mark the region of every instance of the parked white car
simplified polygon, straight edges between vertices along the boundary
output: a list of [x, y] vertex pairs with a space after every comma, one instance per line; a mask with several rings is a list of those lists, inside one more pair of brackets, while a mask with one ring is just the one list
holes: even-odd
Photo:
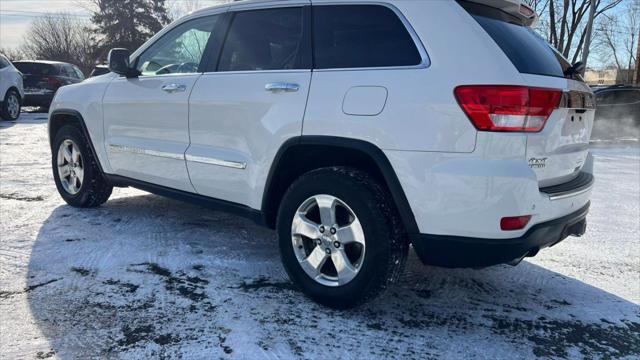
[[514, 0], [452, 1], [378, 0], [374, 1], [294, 0], [240, 2], [199, 11], [173, 23], [132, 54], [123, 48], [110, 51], [110, 73], [59, 89], [51, 107], [49, 126], [55, 183], [65, 201], [75, 207], [95, 207], [108, 200], [113, 186], [129, 186], [240, 214], [277, 230], [282, 261], [293, 282], [314, 299], [329, 306], [343, 308], [357, 305], [381, 292], [401, 274], [411, 242], [423, 262], [448, 267], [478, 267], [517, 262], [572, 235], [584, 234], [593, 180], [593, 161], [588, 148], [594, 113], [593, 94], [576, 73], [581, 64], [572, 66], [528, 27], [536, 19], [532, 9]]
[[13, 121], [18, 119], [20, 114], [22, 101], [24, 98], [23, 79], [22, 75], [4, 55], [0, 54], [0, 118]]

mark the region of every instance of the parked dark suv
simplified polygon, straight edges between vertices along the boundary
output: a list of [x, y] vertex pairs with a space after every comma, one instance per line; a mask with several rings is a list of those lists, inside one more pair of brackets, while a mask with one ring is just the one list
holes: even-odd
[[596, 97], [597, 107], [592, 139], [604, 139], [608, 140], [626, 138], [632, 138], [637, 139], [640, 135], [640, 87], [626, 86], [622, 86], [618, 85], [595, 91]]
[[48, 108], [57, 90], [62, 86], [82, 82], [85, 78], [81, 70], [76, 66], [68, 63], [37, 60], [39, 61], [17, 61], [12, 64], [24, 75], [24, 82], [25, 96], [23, 106], [38, 106]]

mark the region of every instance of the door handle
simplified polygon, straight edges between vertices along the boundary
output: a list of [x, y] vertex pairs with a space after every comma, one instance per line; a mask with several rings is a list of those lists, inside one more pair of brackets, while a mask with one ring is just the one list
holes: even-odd
[[300, 86], [299, 85], [294, 83], [277, 82], [275, 83], [270, 83], [265, 85], [265, 90], [268, 91], [276, 93], [283, 92], [295, 92], [299, 91]]
[[169, 84], [162, 86], [162, 90], [168, 93], [171, 93], [182, 92], [186, 91], [186, 85], [177, 84], [173, 83], [174, 84]]

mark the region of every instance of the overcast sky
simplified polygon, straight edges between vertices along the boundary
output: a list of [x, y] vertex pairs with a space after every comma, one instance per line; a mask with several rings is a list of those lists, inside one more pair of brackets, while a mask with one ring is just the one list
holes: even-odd
[[[89, 11], [83, 8], [83, 3], [89, 5], [91, 0], [0, 0], [0, 47], [9, 47], [11, 48], [19, 46], [28, 28], [29, 24], [33, 19], [46, 13], [65, 12], [72, 14], [79, 17], [89, 19], [90, 15]], [[198, 4], [203, 7], [206, 6], [214, 5], [220, 0], [197, 0]], [[168, 0], [171, 7], [183, 0]]]

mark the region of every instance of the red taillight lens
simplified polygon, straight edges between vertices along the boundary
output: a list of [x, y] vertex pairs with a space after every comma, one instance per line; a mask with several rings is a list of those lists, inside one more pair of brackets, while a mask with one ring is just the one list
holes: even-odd
[[455, 95], [461, 107], [478, 130], [485, 131], [510, 132], [538, 132], [542, 130], [548, 118], [559, 105], [562, 97], [562, 91], [555, 89], [533, 88], [518, 86], [488, 85], [473, 85], [469, 86], [461, 86], [455, 89]]
[[41, 82], [45, 83], [50, 86], [56, 87], [60, 87], [62, 84], [60, 80], [54, 77], [43, 77], [41, 80]]
[[527, 225], [531, 218], [531, 214], [526, 216], [506, 217], [502, 218], [500, 222], [501, 230], [507, 231], [518, 230], [523, 229]]

